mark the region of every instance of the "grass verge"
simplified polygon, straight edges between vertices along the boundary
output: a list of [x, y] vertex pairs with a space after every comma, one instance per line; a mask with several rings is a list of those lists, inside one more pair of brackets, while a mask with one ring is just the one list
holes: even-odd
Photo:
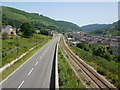
[[59, 87], [62, 88], [85, 88], [79, 78], [77, 77], [69, 64], [65, 59], [61, 52], [61, 50], [62, 49], [58, 48], [58, 67], [59, 81]]
[[[52, 37], [38, 34], [35, 34], [29, 38], [20, 37], [19, 39], [13, 38], [12, 39], [10, 38], [4, 40], [3, 38], [2, 43], [2, 65], [0, 67], [1, 67], [7, 64], [8, 63], [9, 63], [14, 60], [21, 55], [33, 47], [37, 45], [42, 43], [44, 41]], [[8, 54], [5, 53], [10, 51], [12, 51], [10, 50], [18, 47], [17, 46], [20, 48], [14, 50]]]
[[52, 39], [48, 39], [44, 41], [43, 41], [39, 46], [31, 51], [26, 55], [16, 62], [11, 66], [9, 67], [1, 73], [0, 72], [0, 76], [2, 76], [2, 79], [0, 79], [0, 82], [6, 78], [8, 76], [14, 71], [27, 60], [34, 54], [42, 47], [49, 41]]

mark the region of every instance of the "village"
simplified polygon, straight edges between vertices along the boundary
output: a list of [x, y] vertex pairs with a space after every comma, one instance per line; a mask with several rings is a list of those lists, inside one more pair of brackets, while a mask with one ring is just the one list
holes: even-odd
[[[76, 44], [82, 42], [89, 45], [91, 47], [96, 46], [100, 44], [104, 44], [107, 48], [112, 50], [113, 54], [113, 55], [118, 56], [120, 51], [119, 47], [120, 41], [120, 36], [103, 35], [100, 35], [88, 34], [84, 32], [67, 32], [65, 35], [69, 43], [70, 44], [76, 46]], [[10, 25], [5, 25], [7, 26], [2, 26], [1, 30], [0, 30], [2, 34], [6, 34], [10, 36], [13, 35], [17, 35], [16, 32], [16, 28], [15, 28]], [[55, 31], [51, 31], [51, 35], [52, 33], [53, 37], [56, 32]]]
[[106, 35], [98, 35], [88, 34], [84, 32], [69, 32], [65, 34], [65, 35], [67, 39], [69, 44], [72, 45], [76, 46], [76, 44], [82, 42], [89, 45], [91, 47], [96, 46], [100, 44], [102, 44], [106, 46], [107, 48], [112, 50], [114, 56], [118, 56], [120, 51], [119, 45], [120, 43], [120, 36], [116, 36]]

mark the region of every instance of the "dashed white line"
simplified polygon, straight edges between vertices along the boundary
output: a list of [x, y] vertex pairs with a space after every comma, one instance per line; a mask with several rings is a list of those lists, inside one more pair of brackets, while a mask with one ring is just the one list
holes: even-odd
[[41, 55], [40, 60], [42, 57]]
[[33, 67], [28, 74], [29, 76], [33, 70]]
[[43, 54], [44, 56], [44, 53]]
[[35, 67], [38, 63], [38, 60], [35, 64]]
[[24, 79], [21, 84], [20, 84], [18, 88], [19, 88], [23, 85], [24, 81]]

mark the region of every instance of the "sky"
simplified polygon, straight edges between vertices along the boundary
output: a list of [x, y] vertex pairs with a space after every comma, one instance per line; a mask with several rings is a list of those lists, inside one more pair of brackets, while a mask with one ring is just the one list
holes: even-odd
[[117, 21], [118, 19], [118, 2], [3, 2], [2, 5], [5, 6], [16, 8], [22, 10], [33, 13], [38, 13], [56, 20], [60, 20], [72, 22], [80, 26], [91, 24], [97, 24], [95, 23], [104, 24], [110, 24]]

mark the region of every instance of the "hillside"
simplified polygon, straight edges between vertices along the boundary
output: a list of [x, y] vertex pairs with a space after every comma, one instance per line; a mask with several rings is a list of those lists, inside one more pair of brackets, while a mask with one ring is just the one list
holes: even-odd
[[83, 26], [82, 25], [81, 30], [88, 33], [97, 34], [101, 34], [114, 35], [120, 35], [120, 21], [116, 21], [118, 22], [115, 22], [111, 24], [95, 24]]
[[80, 27], [75, 24], [71, 23], [72, 22], [62, 21], [57, 21], [57, 25], [63, 27], [72, 29], [73, 31], [76, 30], [80, 30]]
[[15, 27], [19, 28], [23, 22], [29, 22], [33, 24], [36, 29], [44, 29], [56, 30], [59, 32], [76, 31], [80, 30], [79, 26], [76, 25], [72, 23], [63, 21], [57, 21], [48, 17], [41, 15], [40, 15], [37, 13], [31, 13], [20, 10], [13, 8], [1, 6], [0, 7], [2, 7], [2, 24], [5, 25], [9, 24]]
[[91, 25], [86, 25], [81, 27], [81, 30], [87, 32], [95, 31], [99, 29], [102, 29], [110, 26], [107, 24], [89, 24]]

